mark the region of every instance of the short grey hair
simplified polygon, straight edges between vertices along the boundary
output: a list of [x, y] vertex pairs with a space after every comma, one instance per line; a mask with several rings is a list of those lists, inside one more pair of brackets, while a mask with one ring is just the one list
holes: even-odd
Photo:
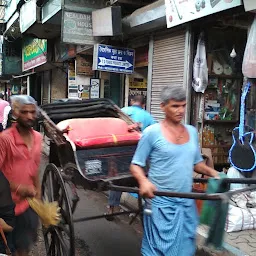
[[166, 104], [171, 100], [178, 101], [182, 101], [186, 100], [186, 92], [184, 88], [180, 85], [177, 85], [173, 86], [167, 86], [162, 89], [160, 97], [161, 97], [161, 103]]
[[14, 95], [10, 97], [11, 103], [12, 108], [14, 111], [20, 109], [21, 106], [26, 105], [35, 105], [37, 108], [37, 103], [33, 97], [26, 95]]

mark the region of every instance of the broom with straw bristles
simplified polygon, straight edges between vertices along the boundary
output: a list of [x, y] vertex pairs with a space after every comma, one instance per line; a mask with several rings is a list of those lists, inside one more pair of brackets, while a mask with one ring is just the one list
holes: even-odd
[[27, 200], [31, 208], [34, 210], [41, 220], [42, 223], [46, 228], [50, 226], [56, 226], [59, 224], [60, 220], [60, 207], [59, 207], [57, 202], [46, 202], [48, 201], [42, 202], [44, 201], [34, 198], [28, 198]]

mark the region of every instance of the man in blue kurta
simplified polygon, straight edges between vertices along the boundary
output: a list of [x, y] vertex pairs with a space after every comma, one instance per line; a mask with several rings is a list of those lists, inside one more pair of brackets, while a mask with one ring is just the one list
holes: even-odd
[[[126, 107], [122, 108], [122, 111], [130, 117], [134, 122], [138, 123], [141, 130], [142, 131], [149, 126], [155, 123], [157, 123], [156, 122], [149, 112], [148, 112], [144, 109], [145, 101], [144, 97], [141, 95], [137, 95], [132, 97], [130, 102], [131, 106]], [[110, 191], [109, 198], [109, 211], [108, 213], [110, 214], [114, 212], [114, 208], [119, 206], [120, 204], [120, 200], [122, 193], [123, 192]], [[107, 217], [108, 220], [113, 220], [113, 217]], [[137, 194], [131, 194], [136, 197], [137, 197]]]
[[[144, 215], [144, 233], [141, 252], [143, 256], [191, 256], [195, 254], [196, 244], [196, 229], [198, 221], [196, 208], [194, 200], [181, 198], [154, 197], [154, 191], [159, 190], [178, 192], [191, 192], [193, 180], [193, 171], [213, 177], [218, 177], [218, 172], [211, 168], [205, 165], [201, 156], [197, 132], [193, 126], [181, 124], [185, 114], [186, 104], [186, 93], [181, 86], [171, 86], [163, 89], [161, 96], [161, 107], [165, 115], [165, 119], [161, 122], [153, 125], [145, 129], [142, 137], [139, 143], [132, 161], [131, 172], [138, 182], [141, 196], [147, 198], [145, 207], [150, 210], [151, 214]], [[150, 168], [147, 177], [143, 170], [148, 160]]]

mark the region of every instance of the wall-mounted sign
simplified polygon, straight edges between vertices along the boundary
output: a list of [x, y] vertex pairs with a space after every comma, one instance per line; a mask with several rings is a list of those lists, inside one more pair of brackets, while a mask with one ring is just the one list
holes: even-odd
[[14, 1], [9, 1], [5, 4], [8, 6], [5, 7], [4, 20], [6, 22], [8, 22], [11, 17], [15, 12], [17, 8], [17, 1], [13, 0]]
[[242, 5], [242, 0], [200, 0], [202, 1], [188, 0], [184, 1], [180, 0], [165, 0], [166, 11], [167, 29], [187, 22], [193, 20], [218, 12]]
[[[37, 18], [37, 9], [36, 0], [30, 0], [29, 2], [25, 2], [22, 6], [20, 10], [20, 29], [21, 33], [23, 33], [36, 22]], [[29, 12], [29, 16], [28, 14]]]
[[76, 83], [75, 66], [75, 64], [73, 63], [69, 63], [68, 70], [68, 98], [78, 99], [77, 98], [79, 97], [78, 89], [78, 85]]
[[64, 0], [64, 4], [65, 8], [66, 9], [74, 11], [85, 12], [90, 12], [96, 9], [100, 9], [105, 7], [106, 1], [104, 0]]
[[63, 11], [62, 30], [62, 41], [63, 43], [74, 44], [85, 45], [85, 44], [89, 45], [93, 45], [94, 41], [92, 29], [92, 15], [88, 13], [82, 13], [66, 11]]
[[92, 64], [92, 56], [88, 56], [84, 57], [77, 55], [76, 60], [76, 74], [80, 75], [84, 75], [91, 76], [93, 75]]
[[25, 71], [39, 66], [47, 62], [47, 40], [43, 39], [33, 38], [24, 38], [23, 42], [22, 53], [23, 67], [23, 71]]
[[45, 23], [47, 21], [57, 13], [61, 10], [61, 0], [49, 0], [43, 5], [42, 10], [42, 23]]
[[129, 74], [133, 73], [134, 69], [134, 65], [135, 51], [132, 49], [123, 48], [106, 45], [100, 44], [98, 44], [94, 46], [93, 68], [95, 70], [114, 72], [119, 73], [124, 73]]
[[90, 81], [90, 98], [93, 99], [100, 98], [100, 79], [92, 78]]
[[92, 12], [93, 33], [94, 36], [111, 36], [120, 35], [122, 32], [122, 22], [121, 7], [119, 6], [111, 6], [109, 7], [103, 8]]
[[254, 0], [243, 0], [245, 11], [254, 11], [255, 13], [256, 9], [256, 1]]

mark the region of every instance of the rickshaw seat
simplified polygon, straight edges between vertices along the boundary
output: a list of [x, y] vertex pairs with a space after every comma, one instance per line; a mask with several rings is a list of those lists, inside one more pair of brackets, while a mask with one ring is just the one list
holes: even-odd
[[81, 148], [102, 147], [106, 146], [123, 145], [132, 145], [137, 144], [141, 136], [140, 132], [133, 131], [129, 131], [129, 126], [126, 122], [121, 119], [117, 118], [81, 118], [77, 119], [70, 119], [62, 121], [56, 125], [60, 130], [65, 130], [68, 137], [77, 147]]

